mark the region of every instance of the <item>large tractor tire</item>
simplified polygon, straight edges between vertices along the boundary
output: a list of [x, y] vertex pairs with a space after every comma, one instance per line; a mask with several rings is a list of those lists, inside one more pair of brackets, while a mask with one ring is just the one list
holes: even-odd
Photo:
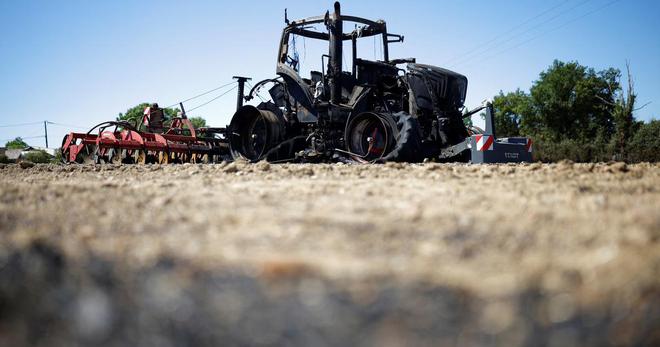
[[234, 160], [241, 159], [251, 161], [257, 161], [263, 159], [269, 152], [273, 148], [281, 142], [284, 136], [285, 123], [278, 115], [271, 111], [267, 110], [260, 110], [253, 106], [244, 106], [235, 113], [230, 124], [230, 152]]
[[407, 113], [401, 112], [393, 114], [386, 114], [370, 112], [365, 112], [352, 117], [348, 120], [345, 132], [345, 139], [348, 152], [362, 160], [372, 162], [397, 161], [402, 162], [417, 162], [423, 160], [423, 155], [421, 151], [421, 143], [418, 121]]
[[384, 161], [407, 162], [421, 162], [425, 156], [422, 149], [422, 145], [420, 133], [420, 127], [416, 118], [404, 112], [400, 112], [392, 115], [397, 124], [398, 134], [396, 140], [396, 144], [390, 153], [382, 159]]
[[398, 131], [395, 120], [387, 114], [372, 112], [363, 112], [348, 119], [344, 134], [347, 151], [357, 159], [361, 161], [378, 161], [388, 154], [395, 147]]

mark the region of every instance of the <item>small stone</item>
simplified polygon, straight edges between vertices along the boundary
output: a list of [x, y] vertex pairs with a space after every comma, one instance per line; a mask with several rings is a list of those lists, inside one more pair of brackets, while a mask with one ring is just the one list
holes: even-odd
[[405, 164], [398, 162], [387, 162], [383, 165], [387, 168], [398, 169], [403, 169], [405, 168]]
[[558, 169], [561, 171], [571, 170], [574, 166], [574, 162], [570, 160], [565, 159], [560, 161], [557, 164]]
[[261, 161], [255, 165], [257, 170], [265, 172], [270, 170], [271, 166], [270, 165], [267, 161]]
[[235, 162], [233, 162], [223, 168], [223, 172], [228, 173], [234, 173], [239, 171], [239, 169]]
[[627, 164], [624, 162], [615, 162], [610, 165], [610, 171], [615, 173], [618, 172], [627, 172], [628, 170]]
[[532, 171], [540, 170], [542, 167], [543, 166], [539, 163], [534, 163], [530, 165], [529, 166], [529, 170]]

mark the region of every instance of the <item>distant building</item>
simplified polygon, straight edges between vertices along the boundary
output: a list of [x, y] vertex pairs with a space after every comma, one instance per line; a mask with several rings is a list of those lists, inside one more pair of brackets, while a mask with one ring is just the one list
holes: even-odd
[[23, 155], [23, 149], [6, 149], [5, 152], [6, 157], [11, 161], [18, 161]]
[[27, 148], [21, 149], [14, 149], [0, 148], [0, 155], [5, 155], [9, 161], [17, 162], [21, 161], [28, 153], [38, 151], [43, 151], [47, 153], [52, 156], [55, 156], [56, 149], [46, 148], [40, 147], [28, 146]]

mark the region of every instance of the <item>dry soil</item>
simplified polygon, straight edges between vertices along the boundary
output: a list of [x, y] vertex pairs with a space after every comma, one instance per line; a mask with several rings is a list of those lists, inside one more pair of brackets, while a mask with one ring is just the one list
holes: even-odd
[[426, 164], [347, 165], [343, 164], [287, 165], [228, 163], [211, 165], [115, 166], [4, 165], [0, 167], [0, 345], [287, 345], [442, 346], [446, 345], [557, 346], [652, 345], [660, 342], [660, 164], [576, 164], [565, 162], [557, 164], [494, 165]]

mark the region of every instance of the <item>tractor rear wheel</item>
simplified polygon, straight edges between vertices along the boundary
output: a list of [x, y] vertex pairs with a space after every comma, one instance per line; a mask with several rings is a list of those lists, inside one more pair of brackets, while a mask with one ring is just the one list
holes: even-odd
[[345, 135], [347, 150], [361, 160], [370, 161], [376, 161], [387, 155], [394, 147], [396, 143], [396, 138], [398, 134], [398, 130], [395, 123], [392, 118], [387, 115], [373, 112], [365, 112], [349, 119], [346, 126]]
[[231, 131], [230, 144], [230, 151], [234, 160], [241, 159], [246, 159], [252, 161], [257, 161], [262, 159], [268, 152], [282, 141], [284, 130], [284, 121], [277, 115], [273, 112], [268, 110], [260, 110], [252, 106], [245, 106], [239, 109], [233, 117], [230, 126]]
[[398, 131], [395, 147], [383, 158], [383, 161], [410, 162], [420, 162], [429, 154], [424, 152], [422, 145], [420, 127], [416, 118], [404, 112], [399, 112], [392, 115], [396, 123]]
[[392, 114], [385, 114], [369, 112], [365, 112], [349, 119], [346, 127], [345, 134], [347, 149], [361, 161], [375, 161], [420, 162], [424, 157], [421, 140], [419, 124], [415, 118], [404, 112], [400, 112]]

